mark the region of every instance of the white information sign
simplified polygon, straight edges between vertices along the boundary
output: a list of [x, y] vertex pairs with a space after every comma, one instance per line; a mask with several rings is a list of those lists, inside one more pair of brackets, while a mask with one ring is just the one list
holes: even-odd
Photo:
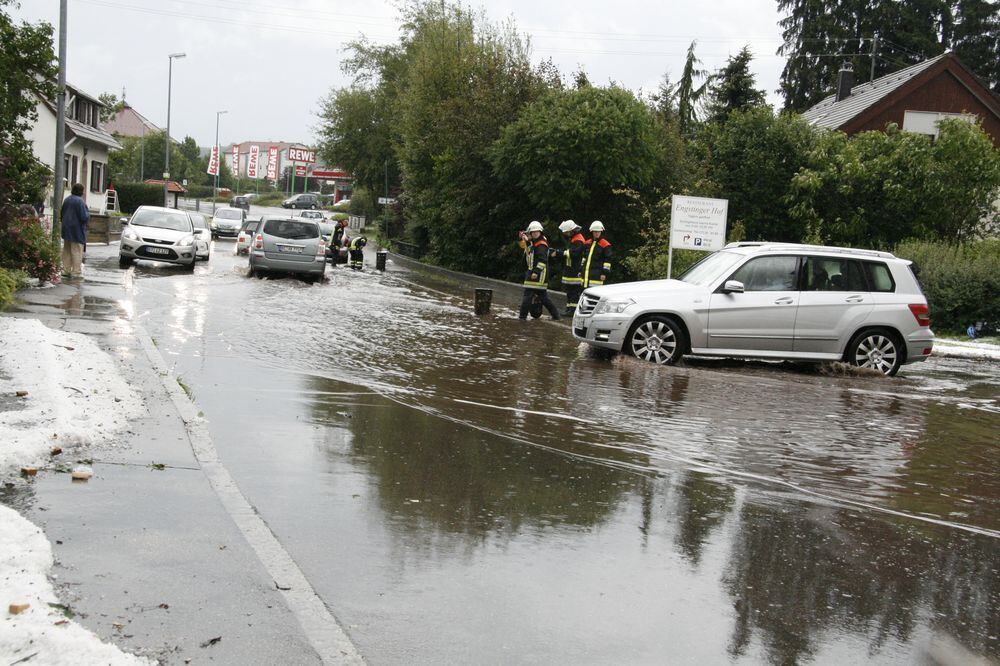
[[673, 195], [672, 199], [671, 218], [671, 248], [711, 251], [719, 250], [725, 245], [728, 204], [728, 200]]

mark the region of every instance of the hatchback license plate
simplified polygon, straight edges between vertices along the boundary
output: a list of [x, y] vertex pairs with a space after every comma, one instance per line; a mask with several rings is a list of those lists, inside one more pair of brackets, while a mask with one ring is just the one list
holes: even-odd
[[170, 250], [165, 248], [152, 247], [148, 247], [147, 250], [149, 253], [166, 255], [170, 253]]
[[302, 254], [303, 250], [302, 246], [296, 246], [278, 245], [279, 252], [287, 253]]

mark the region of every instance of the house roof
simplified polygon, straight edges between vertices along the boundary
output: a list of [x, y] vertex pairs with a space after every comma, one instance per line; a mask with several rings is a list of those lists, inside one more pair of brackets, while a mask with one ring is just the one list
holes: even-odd
[[187, 193], [188, 190], [174, 180], [165, 181], [161, 179], [147, 179], [143, 182], [147, 184], [163, 186], [166, 182], [168, 192], [171, 193], [182, 194]]
[[112, 135], [102, 129], [93, 127], [72, 119], [66, 118], [66, 129], [74, 136], [101, 144], [113, 149], [121, 149], [122, 147], [115, 139]]
[[838, 102], [834, 93], [804, 112], [801, 116], [813, 126], [830, 129], [838, 129], [919, 75], [950, 54], [943, 54], [938, 56], [876, 79], [870, 82], [852, 87], [850, 96]]
[[118, 111], [109, 121], [103, 124], [104, 129], [113, 134], [121, 136], [138, 137], [148, 133], [162, 132], [162, 130], [132, 107], [126, 104], [123, 108]]

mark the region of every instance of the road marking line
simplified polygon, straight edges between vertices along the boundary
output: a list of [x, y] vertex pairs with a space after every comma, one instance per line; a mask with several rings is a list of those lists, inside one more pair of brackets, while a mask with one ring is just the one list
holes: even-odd
[[184, 423], [194, 453], [218, 498], [253, 550], [283, 596], [287, 605], [299, 622], [308, 640], [325, 664], [364, 664], [363, 658], [342, 627], [317, 594], [295, 562], [245, 496], [221, 461], [210, 437], [206, 420], [200, 417], [196, 406], [174, 379], [165, 361], [146, 330], [137, 323], [136, 330], [140, 343]]

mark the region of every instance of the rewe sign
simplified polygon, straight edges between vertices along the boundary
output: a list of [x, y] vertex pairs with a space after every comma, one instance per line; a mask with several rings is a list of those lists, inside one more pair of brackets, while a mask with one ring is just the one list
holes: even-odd
[[290, 147], [288, 150], [288, 157], [289, 161], [295, 162], [316, 163], [316, 152], [312, 150], [299, 148]]
[[254, 144], [250, 146], [249, 155], [247, 166], [247, 177], [253, 179], [259, 178], [259, 173], [258, 169], [259, 165], [259, 154], [260, 150], [258, 145]]

